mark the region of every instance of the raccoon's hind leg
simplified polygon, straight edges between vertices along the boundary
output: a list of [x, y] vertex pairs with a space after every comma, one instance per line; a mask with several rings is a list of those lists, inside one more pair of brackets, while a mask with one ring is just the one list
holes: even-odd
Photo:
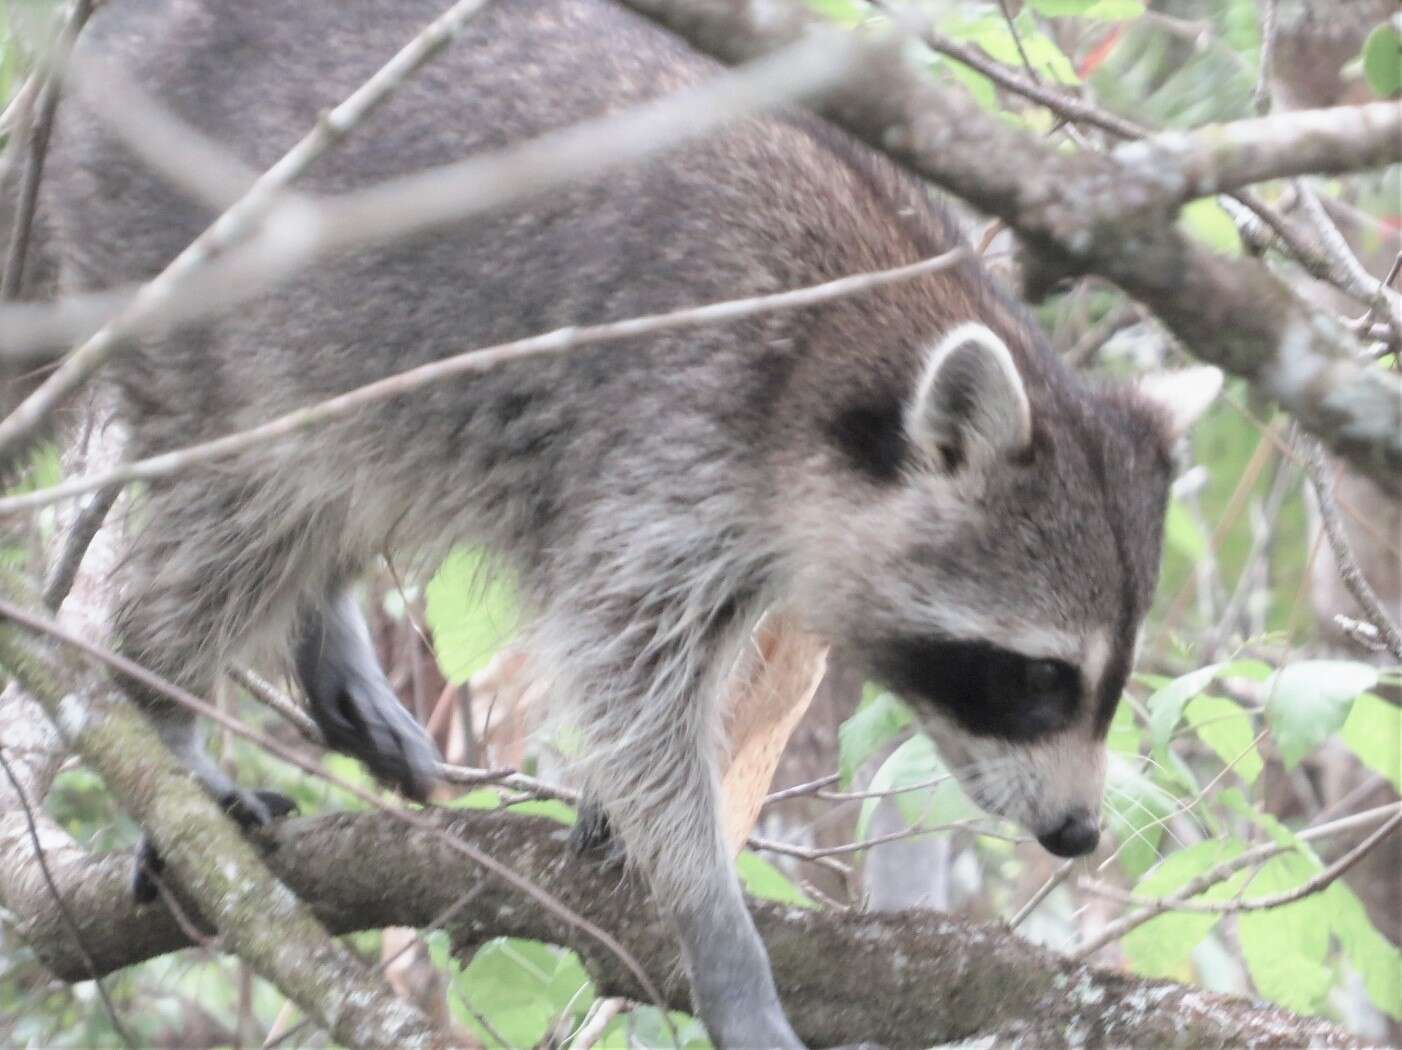
[[439, 755], [425, 728], [402, 706], [379, 664], [365, 620], [348, 589], [333, 586], [323, 602], [302, 614], [294, 656], [297, 672], [310, 703], [310, 711], [330, 746], [362, 761], [376, 777], [414, 799], [423, 801], [431, 788]]
[[[299, 600], [309, 581], [326, 580], [324, 537], [338, 535], [313, 513], [298, 517], [287, 510], [292, 504], [252, 478], [204, 475], [153, 487], [143, 508], [149, 522], [136, 533], [122, 567], [121, 593], [112, 628], [120, 651], [131, 660], [197, 696], [207, 696], [228, 658], [246, 646], [256, 631], [288, 639]], [[207, 754], [194, 714], [146, 685], [127, 679], [123, 687], [156, 728], [162, 740], [214, 800], [244, 829], [261, 825], [296, 808], [284, 797], [241, 787]], [[156, 891], [149, 875], [161, 866], [150, 841], [142, 841], [133, 888], [139, 900], [149, 900]]]

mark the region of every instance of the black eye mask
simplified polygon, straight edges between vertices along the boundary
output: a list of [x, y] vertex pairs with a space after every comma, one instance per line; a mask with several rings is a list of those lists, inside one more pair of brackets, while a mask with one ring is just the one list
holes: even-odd
[[873, 665], [876, 678], [914, 703], [928, 703], [942, 710], [972, 734], [1026, 742], [1066, 727], [1074, 721], [1083, 686], [1078, 670], [1062, 660], [1031, 658], [987, 643], [930, 638], [899, 639], [880, 647]]

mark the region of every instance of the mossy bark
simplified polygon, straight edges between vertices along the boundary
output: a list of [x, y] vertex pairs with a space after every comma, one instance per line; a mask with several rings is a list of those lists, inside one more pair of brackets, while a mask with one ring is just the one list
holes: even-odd
[[[235, 952], [346, 1045], [356, 1047], [437, 1047], [447, 1043], [418, 1009], [400, 999], [332, 937], [295, 895], [269, 872], [253, 843], [243, 837], [167, 751], [148, 722], [106, 679], [51, 642], [31, 636], [13, 622], [0, 617], [0, 664], [40, 703], [73, 748], [101, 777], [122, 806], [155, 840], [173, 880], [189, 894], [191, 904], [228, 950]], [[102, 883], [74, 886], [70, 905], [84, 928], [84, 943], [97, 936], [85, 919], [90, 916], [124, 912], [131, 932], [169, 920], [160, 904], [135, 908], [130, 889], [131, 858], [107, 867]], [[5, 901], [23, 919], [37, 902]], [[0, 578], [0, 597], [14, 599], [16, 588]], [[61, 926], [55, 933], [74, 952], [71, 930]], [[75, 980], [90, 977], [85, 964]]]

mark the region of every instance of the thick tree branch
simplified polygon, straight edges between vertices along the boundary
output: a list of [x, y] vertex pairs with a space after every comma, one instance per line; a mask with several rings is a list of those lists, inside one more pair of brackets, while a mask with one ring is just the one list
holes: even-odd
[[[977, 1035], [1028, 1036], [1038, 1045], [1062, 1045], [1076, 1036], [1091, 1044], [1251, 1047], [1269, 1045], [1353, 1046], [1356, 1040], [1328, 1023], [1177, 985], [1137, 979], [1075, 963], [1018, 939], [1003, 927], [972, 924], [927, 911], [881, 915], [835, 914], [757, 903], [756, 920], [768, 945], [785, 1004], [802, 1037], [816, 1046], [868, 1039], [893, 1047], [925, 1045]], [[406, 825], [387, 813], [362, 813], [296, 820], [276, 827], [267, 863], [337, 933], [394, 925], [423, 926], [465, 893], [472, 902], [446, 926], [460, 956], [494, 936], [527, 937], [566, 945], [581, 953], [601, 995], [640, 996], [640, 990], [612, 954], [469, 864], [431, 831]], [[655, 978], [672, 1006], [687, 1009], [687, 992], [673, 939], [636, 881], [573, 857], [566, 844], [567, 828], [541, 819], [461, 811], [429, 811], [437, 827], [498, 855], [509, 855], [522, 873], [591, 920], [614, 931]], [[99, 972], [109, 972], [187, 945], [190, 941], [169, 912], [135, 908], [124, 890], [128, 854], [88, 857], [75, 851], [49, 860]], [[40, 897], [21, 910], [23, 934], [49, 968], [64, 979], [85, 980], [89, 975], [51, 901]]]
[[[944, 89], [916, 62], [890, 55], [823, 99], [824, 115], [953, 194], [1006, 221], [1033, 253], [1025, 272], [1034, 297], [1064, 276], [1090, 272], [1104, 276], [1150, 307], [1194, 354], [1248, 380], [1390, 493], [1402, 493], [1402, 379], [1362, 363], [1357, 342], [1340, 323], [1311, 307], [1256, 260], [1219, 257], [1196, 245], [1173, 226], [1175, 208], [1192, 195], [1220, 191], [1242, 180], [1300, 171], [1295, 148], [1336, 172], [1340, 161], [1323, 157], [1337, 145], [1351, 159], [1372, 165], [1402, 159], [1402, 115], [1392, 103], [1250, 121], [1122, 146], [1114, 156], [1063, 153], [981, 111], [964, 93]], [[749, 60], [800, 38], [819, 20], [797, 4], [772, 0], [624, 0], [633, 7], [728, 63]], [[1344, 144], [1314, 137], [1323, 122], [1361, 137]], [[1238, 135], [1253, 148], [1234, 151], [1231, 144]]]
[[[295, 896], [270, 876], [254, 849], [196, 786], [161, 743], [150, 724], [106, 682], [52, 646], [22, 635], [13, 620], [0, 619], [0, 663], [39, 703], [78, 753], [98, 772], [129, 813], [153, 834], [169, 870], [190, 892], [229, 946], [347, 1045], [358, 1047], [432, 1047], [448, 1045], [420, 1010], [394, 996], [387, 985], [367, 972], [356, 957], [332, 940]], [[17, 879], [0, 887], [7, 907], [24, 906], [12, 896], [36, 885], [34, 879]], [[129, 863], [119, 886], [109, 887], [115, 895], [131, 900]], [[69, 899], [70, 913], [75, 914], [89, 902]], [[51, 857], [50, 873], [61, 883], [60, 864]], [[47, 879], [38, 884], [48, 893]]]

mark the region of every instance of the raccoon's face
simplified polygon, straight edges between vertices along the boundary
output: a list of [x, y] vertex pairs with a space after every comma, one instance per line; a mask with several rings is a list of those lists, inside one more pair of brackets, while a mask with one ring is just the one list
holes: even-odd
[[1058, 371], [1026, 384], [1012, 355], [998, 337], [981, 325], [964, 325], [951, 332], [932, 352], [904, 420], [908, 452], [899, 482], [850, 518], [824, 585], [846, 633], [869, 662], [871, 675], [907, 700], [970, 796], [983, 808], [1022, 823], [1054, 854], [1072, 857], [1090, 852], [1098, 843], [1107, 731], [1133, 662], [1140, 627], [1156, 583], [1174, 434], [1215, 395], [1221, 373], [1194, 370], [1167, 387], [1172, 411], [1158, 411], [1142, 391], [1099, 392]]

